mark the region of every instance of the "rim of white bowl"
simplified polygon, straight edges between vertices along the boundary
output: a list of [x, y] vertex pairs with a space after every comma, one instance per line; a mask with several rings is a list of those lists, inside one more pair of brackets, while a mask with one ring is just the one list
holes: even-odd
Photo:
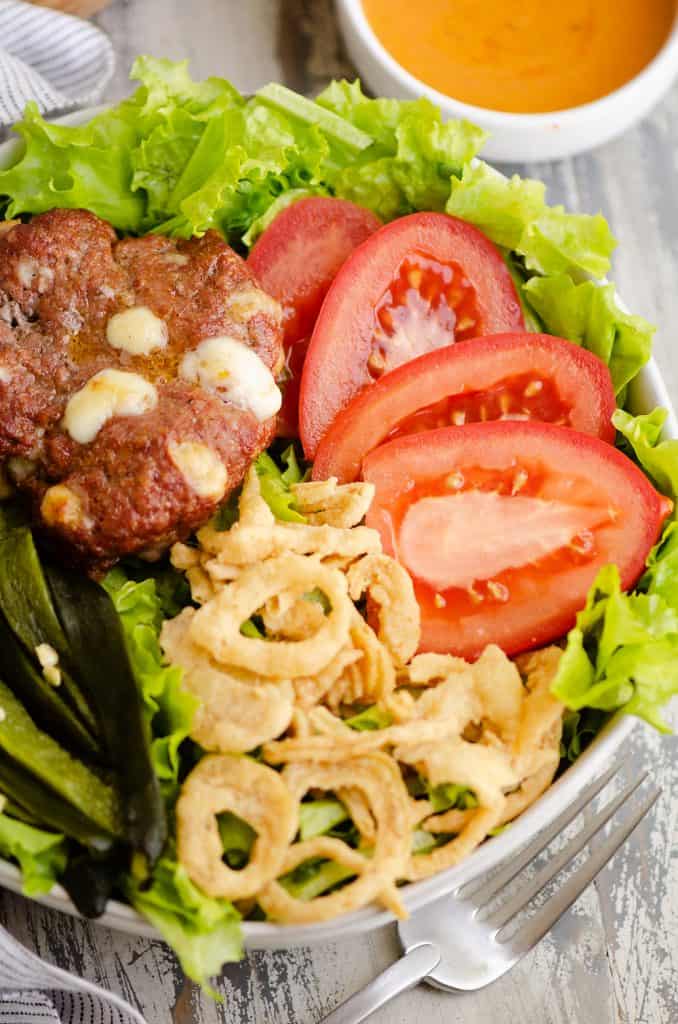
[[382, 64], [406, 89], [416, 91], [426, 96], [447, 112], [454, 108], [459, 117], [478, 122], [491, 131], [493, 127], [550, 126], [555, 119], [565, 125], [579, 123], [583, 120], [602, 118], [614, 107], [629, 100], [632, 96], [643, 91], [659, 72], [668, 71], [678, 74], [678, 8], [669, 35], [651, 61], [623, 85], [596, 100], [576, 106], [547, 112], [517, 113], [468, 104], [436, 89], [414, 75], [398, 62], [377, 36], [368, 19], [361, 0], [337, 0], [375, 60]]

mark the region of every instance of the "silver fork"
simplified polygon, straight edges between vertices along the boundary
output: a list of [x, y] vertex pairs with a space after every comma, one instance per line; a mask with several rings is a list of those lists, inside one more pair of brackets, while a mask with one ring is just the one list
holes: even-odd
[[398, 925], [398, 933], [405, 955], [324, 1019], [320, 1024], [359, 1024], [390, 1000], [422, 981], [450, 993], [481, 989], [503, 975], [542, 939], [616, 853], [655, 802], [662, 790], [654, 786], [634, 807], [632, 813], [613, 828], [570, 877], [525, 920], [518, 920], [538, 894], [576, 858], [593, 838], [641, 785], [648, 773], [628, 785], [611, 799], [540, 869], [519, 888], [509, 888], [510, 884], [590, 803], [620, 770], [616, 764], [582, 791], [571, 805], [496, 873], [469, 881]]

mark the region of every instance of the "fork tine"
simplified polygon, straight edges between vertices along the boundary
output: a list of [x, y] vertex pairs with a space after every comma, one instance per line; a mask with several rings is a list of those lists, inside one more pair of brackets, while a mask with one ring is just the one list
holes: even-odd
[[521, 955], [534, 947], [578, 898], [623, 844], [651, 808], [661, 793], [661, 789], [657, 787], [650, 791], [629, 819], [624, 821], [616, 830], [612, 831], [608, 837], [546, 905], [524, 924], [511, 940], [510, 945], [513, 952]]
[[481, 894], [482, 902], [474, 901], [478, 907], [483, 907], [554, 839], [606, 785], [620, 769], [621, 765], [617, 763], [583, 790], [574, 802], [545, 829], [539, 832], [536, 837], [489, 880], [482, 878], [473, 880], [461, 887], [456, 894], [457, 898], [466, 899], [472, 898], [477, 893]]
[[581, 851], [596, 832], [602, 827], [641, 784], [647, 776], [645, 774], [630, 784], [604, 806], [544, 867], [529, 883], [519, 889], [517, 893], [495, 912], [487, 915], [487, 920], [500, 929], [531, 901], [541, 890], [550, 881]]

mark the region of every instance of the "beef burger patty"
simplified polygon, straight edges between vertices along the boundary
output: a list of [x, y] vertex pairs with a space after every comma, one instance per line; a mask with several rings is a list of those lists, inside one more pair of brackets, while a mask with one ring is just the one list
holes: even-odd
[[159, 236], [118, 240], [110, 224], [82, 210], [54, 210], [34, 217], [29, 223], [0, 223], [0, 462], [15, 485], [30, 496], [39, 527], [68, 561], [101, 570], [129, 552], [152, 555], [201, 526], [241, 481], [250, 462], [272, 439], [280, 398], [274, 379], [282, 364], [281, 307], [259, 288], [244, 262], [215, 231], [186, 241]]

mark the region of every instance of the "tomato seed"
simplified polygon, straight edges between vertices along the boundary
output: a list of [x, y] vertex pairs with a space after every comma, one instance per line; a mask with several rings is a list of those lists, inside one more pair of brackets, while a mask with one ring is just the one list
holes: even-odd
[[373, 350], [369, 357], [367, 365], [370, 372], [376, 375], [383, 373], [386, 363], [384, 354], [378, 350]]
[[455, 490], [461, 489], [464, 485], [465, 479], [463, 474], [460, 470], [455, 472], [447, 476], [445, 480], [445, 483], [448, 488]]
[[506, 602], [510, 599], [510, 592], [507, 586], [499, 582], [490, 580], [487, 584], [488, 591], [497, 601]]
[[535, 396], [542, 390], [543, 386], [543, 382], [535, 379], [528, 384], [524, 390], [523, 394], [525, 398], [530, 398]]
[[528, 474], [523, 468], [516, 473], [513, 482], [511, 492], [512, 495], [517, 494], [522, 488], [528, 480]]

